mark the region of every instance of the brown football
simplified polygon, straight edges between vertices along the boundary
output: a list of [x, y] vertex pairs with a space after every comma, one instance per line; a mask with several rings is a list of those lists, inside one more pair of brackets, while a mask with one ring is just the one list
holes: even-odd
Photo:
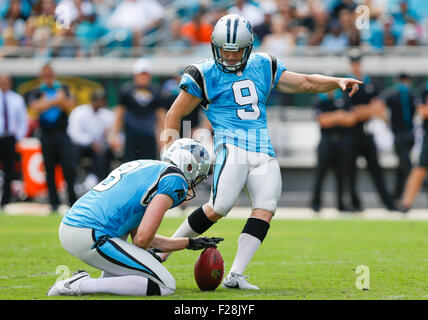
[[194, 271], [194, 276], [197, 284], [200, 290], [204, 291], [215, 290], [220, 284], [223, 278], [224, 272], [224, 261], [220, 253], [217, 249], [213, 247], [209, 247], [202, 252], [198, 258], [195, 264]]

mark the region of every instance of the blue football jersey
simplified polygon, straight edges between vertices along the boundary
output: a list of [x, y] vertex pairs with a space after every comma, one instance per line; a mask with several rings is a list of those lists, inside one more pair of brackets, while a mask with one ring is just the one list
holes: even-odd
[[215, 150], [224, 143], [232, 144], [249, 151], [266, 153], [274, 157], [275, 155], [271, 142], [267, 123], [266, 104], [270, 93], [277, 83], [282, 73], [286, 68], [281, 61], [267, 54], [261, 53], [252, 53], [244, 70], [236, 73], [225, 73], [218, 68], [212, 58], [189, 66], [185, 69], [180, 84], [181, 89], [204, 100], [201, 105], [214, 130], [214, 146]]
[[165, 194], [173, 198], [173, 208], [185, 200], [188, 190], [188, 185], [181, 171], [176, 167], [168, 163], [154, 160], [138, 160], [125, 163], [113, 171], [102, 181], [80, 198], [76, 202], [66, 213], [62, 220], [65, 224], [77, 227], [94, 229], [114, 237], [120, 237], [139, 225], [148, 205], [156, 194]]

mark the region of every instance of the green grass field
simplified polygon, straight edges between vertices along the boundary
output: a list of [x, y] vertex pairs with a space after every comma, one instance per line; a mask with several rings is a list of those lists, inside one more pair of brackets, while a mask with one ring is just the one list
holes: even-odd
[[[304, 299], [309, 300], [342, 299], [428, 299], [428, 222], [416, 221], [365, 221], [356, 219], [334, 220], [274, 220], [267, 237], [246, 271], [250, 282], [259, 286], [259, 291], [236, 291], [219, 288], [213, 292], [200, 292], [193, 278], [193, 266], [200, 252], [186, 250], [174, 253], [165, 265], [176, 279], [177, 289], [175, 295], [167, 297], [118, 297], [110, 295], [97, 295], [74, 297], [45, 297], [47, 290], [61, 274], [56, 273], [58, 266], [65, 265], [73, 272], [79, 269], [85, 269], [94, 277], [98, 277], [100, 272], [71, 256], [61, 247], [58, 237], [58, 228], [61, 218], [57, 216], [39, 217], [1, 215], [0, 220], [0, 300], [83, 299], [145, 299], [210, 300], [267, 300]], [[212, 228], [206, 235], [225, 237], [219, 248], [224, 258], [227, 272], [232, 264], [239, 234], [246, 221], [226, 218]], [[370, 290], [357, 289], [356, 284], [358, 275], [355, 271], [359, 265], [368, 266], [370, 273]], [[161, 226], [160, 234], [171, 235], [183, 220], [178, 218], [166, 218]]]

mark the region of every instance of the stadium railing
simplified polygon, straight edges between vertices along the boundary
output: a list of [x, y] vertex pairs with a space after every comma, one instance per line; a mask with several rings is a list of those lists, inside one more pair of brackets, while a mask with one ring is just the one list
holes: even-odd
[[[211, 49], [209, 45], [202, 45], [187, 50], [183, 53], [172, 53], [169, 47], [145, 48], [125, 48], [121, 47], [113, 48], [107, 56], [97, 54], [87, 57], [52, 57], [46, 56], [34, 57], [35, 48], [19, 47], [7, 48], [8, 52], [13, 52], [13, 57], [1, 57], [1, 53], [5, 48], [0, 49], [0, 69], [12, 75], [37, 75], [40, 66], [48, 60], [52, 62], [58, 74], [77, 75], [104, 75], [113, 74], [126, 75], [131, 73], [133, 63], [140, 57], [145, 57], [152, 61], [155, 75], [164, 76], [172, 76], [189, 64], [211, 56]], [[420, 46], [416, 47], [394, 47], [381, 52], [365, 50], [365, 58], [363, 64], [367, 73], [371, 75], [395, 75], [404, 71], [413, 76], [425, 76], [428, 72], [428, 46]], [[312, 73], [345, 74], [349, 72], [349, 66], [346, 51], [339, 54], [326, 54], [318, 47], [302, 47], [292, 55], [278, 56], [286, 64], [289, 69], [297, 72]], [[121, 52], [127, 52], [125, 58]], [[254, 48], [254, 52], [262, 49]], [[128, 53], [132, 51], [132, 56]]]

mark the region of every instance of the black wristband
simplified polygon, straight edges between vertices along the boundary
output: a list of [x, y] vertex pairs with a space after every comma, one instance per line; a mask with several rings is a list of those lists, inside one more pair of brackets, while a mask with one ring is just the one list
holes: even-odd
[[188, 246], [185, 248], [190, 249], [193, 244], [193, 238], [192, 237], [188, 237]]

